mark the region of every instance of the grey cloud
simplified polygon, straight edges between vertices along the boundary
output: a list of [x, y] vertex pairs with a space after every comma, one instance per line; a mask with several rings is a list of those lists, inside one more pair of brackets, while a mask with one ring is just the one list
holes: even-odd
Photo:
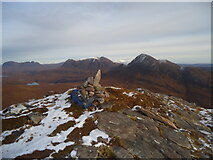
[[[34, 60], [46, 62], [51, 61], [51, 58], [60, 61], [69, 58], [79, 58], [103, 55], [110, 58], [117, 60], [124, 58], [129, 59], [140, 53], [145, 49], [152, 55], [161, 57], [170, 58], [175, 61], [184, 60], [179, 57], [174, 56], [178, 53], [173, 48], [178, 48], [179, 55], [187, 54], [195, 61], [200, 60], [193, 57], [196, 49], [198, 53], [206, 52], [205, 56], [207, 60], [210, 56], [210, 49], [202, 46], [208, 45], [211, 25], [210, 20], [211, 16], [210, 3], [3, 3], [3, 57], [4, 61], [9, 60], [15, 60], [19, 55], [20, 61], [24, 61], [28, 58]], [[174, 58], [171, 58], [173, 54]]]

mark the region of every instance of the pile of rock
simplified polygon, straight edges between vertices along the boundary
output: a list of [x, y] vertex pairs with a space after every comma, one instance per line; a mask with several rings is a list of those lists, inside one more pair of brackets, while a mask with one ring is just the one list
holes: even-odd
[[92, 77], [88, 77], [88, 79], [81, 85], [79, 89], [82, 95], [85, 99], [89, 99], [93, 98], [94, 99], [94, 103], [97, 102], [102, 104], [103, 102], [104, 104], [105, 99], [103, 99], [109, 96], [107, 92], [106, 92], [104, 87], [102, 87], [100, 83], [101, 77], [101, 72], [99, 69], [98, 72], [97, 72], [95, 77], [94, 78]]

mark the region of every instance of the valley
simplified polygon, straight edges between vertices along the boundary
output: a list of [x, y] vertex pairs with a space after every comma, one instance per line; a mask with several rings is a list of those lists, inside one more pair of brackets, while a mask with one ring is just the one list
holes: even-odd
[[[153, 92], [176, 96], [197, 104], [205, 108], [211, 108], [211, 73], [196, 67], [187, 66], [183, 67], [180, 66], [167, 60], [156, 60], [155, 58], [145, 54], [141, 54], [134, 59], [127, 65], [116, 63], [104, 57], [96, 58], [91, 58], [80, 60], [70, 60], [70, 59], [63, 63], [48, 65], [43, 65], [36, 62], [27, 62], [23, 63], [7, 62], [3, 64], [3, 75], [2, 79], [3, 83], [2, 87], [3, 108], [15, 103], [20, 103], [29, 99], [37, 98], [41, 98], [46, 95], [50, 91], [54, 91], [59, 93], [63, 92], [71, 87], [76, 87], [82, 83], [87, 77], [92, 75], [99, 69], [101, 69], [103, 73], [102, 83], [106, 86], [116, 86], [130, 89], [145, 88]], [[36, 86], [29, 86], [26, 84], [35, 82], [40, 84]]]

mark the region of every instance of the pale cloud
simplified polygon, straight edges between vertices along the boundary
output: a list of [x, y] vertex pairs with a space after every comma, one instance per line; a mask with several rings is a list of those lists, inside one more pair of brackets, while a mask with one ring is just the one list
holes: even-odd
[[69, 58], [78, 59], [88, 57], [105, 56], [110, 58], [115, 61], [125, 60], [129, 61], [139, 54], [144, 52], [160, 59], [168, 59], [178, 63], [210, 63], [211, 53], [211, 3], [3, 3], [3, 61], [13, 60], [16, 61], [26, 61], [34, 60], [42, 63], [57, 62], [64, 61]]

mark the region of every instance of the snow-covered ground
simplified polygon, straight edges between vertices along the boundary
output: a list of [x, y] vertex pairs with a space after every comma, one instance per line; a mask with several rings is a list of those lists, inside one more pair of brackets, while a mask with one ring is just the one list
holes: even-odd
[[213, 127], [213, 123], [212, 119], [213, 113], [213, 109], [204, 109], [198, 113], [202, 116], [202, 120], [200, 122], [205, 125], [212, 127]]
[[[60, 150], [63, 150], [67, 146], [74, 145], [75, 143], [71, 141], [65, 142], [69, 134], [76, 128], [82, 128], [87, 118], [92, 117], [95, 113], [103, 111], [101, 110], [89, 111], [85, 110], [77, 119], [71, 116], [73, 114], [69, 114], [63, 109], [70, 107], [72, 107], [70, 102], [67, 99], [69, 96], [68, 91], [63, 94], [59, 94], [50, 96], [42, 99], [30, 101], [26, 104], [35, 106], [31, 108], [42, 108], [44, 102], [46, 102], [49, 107], [47, 105], [48, 112], [44, 112], [48, 115], [38, 124], [40, 125], [32, 126], [24, 126], [17, 129], [5, 131], [1, 134], [1, 140], [4, 140], [8, 136], [14, 131], [17, 131], [24, 128], [24, 133], [13, 143], [7, 144], [3, 144], [0, 148], [2, 151], [3, 158], [14, 158], [21, 155], [33, 153], [35, 150], [42, 151], [47, 149], [52, 150], [56, 153]], [[109, 138], [105, 133], [99, 130], [94, 130], [88, 137], [84, 137], [84, 140], [88, 142], [85, 143], [89, 143], [93, 140], [96, 140], [98, 135], [104, 138]], [[56, 134], [55, 136], [49, 136], [58, 126], [66, 123], [70, 121], [74, 121], [75, 125], [70, 127], [66, 130]], [[15, 113], [23, 113], [19, 111], [27, 109], [22, 105], [16, 107], [18, 108], [15, 110], [16, 106], [13, 109]], [[2, 116], [1, 115], [1, 119], [16, 118], [24, 115], [21, 115], [7, 117], [1, 112]], [[57, 97], [57, 99], [54, 103], [54, 97]], [[25, 115], [30, 114], [29, 112]]]
[[[103, 137], [101, 138], [107, 139], [108, 143], [109, 142], [111, 138], [105, 133], [102, 131], [98, 129], [95, 129], [91, 131], [89, 135], [90, 136], [84, 136], [82, 137], [83, 143], [83, 145], [92, 146], [92, 142], [96, 142], [98, 141], [97, 138], [99, 137]], [[97, 146], [104, 145], [103, 143], [99, 142], [99, 143], [94, 146]]]

